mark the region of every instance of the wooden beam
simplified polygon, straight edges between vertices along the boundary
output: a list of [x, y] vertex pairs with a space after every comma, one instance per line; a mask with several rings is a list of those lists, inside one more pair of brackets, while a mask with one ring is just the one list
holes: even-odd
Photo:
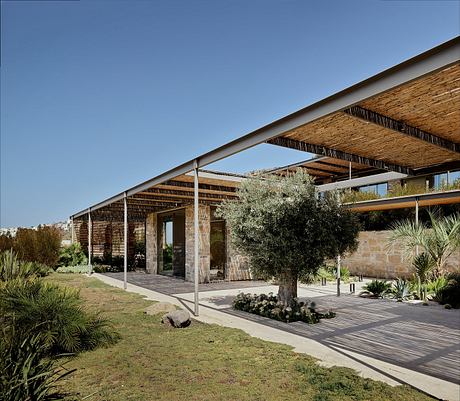
[[[225, 186], [199, 183], [199, 189], [210, 190], [220, 191], [225, 192], [232, 192], [232, 193], [236, 192], [236, 187]], [[170, 180], [163, 183], [161, 184], [164, 185], [173, 186], [178, 187], [191, 188], [195, 187], [193, 182], [182, 181]]]
[[335, 176], [334, 172], [324, 170], [311, 167], [304, 165], [298, 165], [300, 166], [285, 168], [275, 171], [277, 173], [284, 173], [296, 171], [299, 168], [307, 170], [308, 174], [313, 175], [315, 175], [319, 177], [327, 178]]
[[[139, 193], [140, 195], [158, 197], [158, 196], [173, 197], [175, 196], [179, 198], [188, 198], [193, 199], [193, 191], [175, 190], [159, 188], [151, 188]], [[219, 200], [228, 199], [233, 199], [237, 196], [235, 194], [229, 195], [225, 194], [203, 193], [200, 192], [200, 197], [202, 198]], [[135, 198], [139, 197], [136, 194], [134, 197]]]
[[319, 145], [312, 144], [284, 137], [278, 137], [267, 141], [267, 143], [288, 148], [306, 152], [313, 153], [347, 161], [361, 164], [377, 168], [396, 172], [409, 175], [415, 174], [411, 168], [370, 158], [349, 153]]
[[[315, 161], [314, 163], [318, 164], [331, 168], [336, 169], [330, 171], [334, 171], [338, 173], [348, 173], [349, 169], [349, 166], [345, 166], [324, 161], [320, 160], [322, 161]], [[357, 170], [356, 167], [355, 170]]]
[[404, 135], [412, 137], [438, 147], [449, 150], [453, 152], [460, 153], [460, 144], [456, 143], [410, 125], [406, 124], [405, 122], [396, 120], [368, 109], [363, 108], [359, 106], [353, 106], [344, 110], [344, 113], [359, 119], [388, 129]]

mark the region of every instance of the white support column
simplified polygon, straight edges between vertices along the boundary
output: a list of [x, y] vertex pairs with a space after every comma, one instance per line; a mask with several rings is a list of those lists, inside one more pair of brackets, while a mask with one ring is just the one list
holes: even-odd
[[353, 163], [349, 162], [349, 180], [353, 179], [352, 178], [352, 164]]
[[88, 214], [88, 271], [91, 276], [92, 272], [92, 226], [91, 209], [89, 209]]
[[198, 182], [199, 178], [198, 173], [198, 163], [195, 159], [194, 168], [194, 312], [195, 316], [199, 316], [199, 272], [200, 268], [199, 249], [199, 191]]
[[341, 257], [339, 254], [337, 257], [337, 296], [340, 296], [340, 292], [341, 274]]
[[125, 191], [124, 198], [124, 288], [126, 291], [127, 287], [127, 276], [128, 256], [128, 215], [127, 196]]

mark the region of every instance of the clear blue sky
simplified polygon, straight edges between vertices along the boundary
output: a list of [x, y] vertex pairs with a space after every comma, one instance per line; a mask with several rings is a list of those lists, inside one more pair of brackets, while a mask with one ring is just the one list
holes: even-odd
[[[237, 137], [454, 37], [459, 35], [459, 1], [385, 1], [231, 0], [135, 1], [2, 1], [1, 138], [1, 226], [27, 226], [67, 219], [69, 215]], [[306, 155], [265, 146], [218, 163], [210, 168], [239, 172], [302, 160]]]

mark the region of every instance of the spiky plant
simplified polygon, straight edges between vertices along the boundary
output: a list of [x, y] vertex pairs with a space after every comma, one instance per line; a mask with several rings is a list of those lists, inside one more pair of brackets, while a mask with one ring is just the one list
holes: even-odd
[[19, 260], [16, 253], [12, 250], [8, 250], [0, 253], [0, 281], [4, 281], [11, 280], [17, 278], [27, 279], [28, 278], [37, 276], [41, 277], [49, 273], [50, 268], [40, 263], [32, 262], [23, 262]]
[[440, 277], [428, 283], [426, 287], [430, 299], [433, 301], [440, 303], [442, 302], [442, 293], [443, 289], [447, 286], [448, 282], [447, 278], [443, 276]]
[[425, 284], [430, 278], [433, 269], [435, 265], [434, 261], [428, 253], [423, 252], [415, 256], [414, 256], [412, 264], [415, 271], [416, 277], [420, 279], [421, 284]]
[[0, 399], [3, 401], [20, 401], [24, 400], [43, 401], [59, 400], [64, 398], [65, 395], [57, 388], [56, 383], [74, 371], [66, 369], [54, 359], [47, 357], [43, 348], [40, 334], [27, 335], [23, 332], [17, 332], [11, 327], [7, 327], [3, 326], [1, 330], [0, 347]]
[[440, 217], [438, 213], [429, 211], [430, 225], [423, 223], [415, 223], [414, 221], [406, 220], [395, 223], [392, 227], [392, 233], [390, 239], [390, 243], [401, 242], [405, 248], [407, 255], [412, 255], [417, 246], [423, 248], [423, 251], [429, 255], [433, 261], [434, 265], [434, 276], [439, 277], [445, 270], [446, 259], [456, 250], [460, 248], [460, 212], [446, 217]]
[[408, 298], [410, 293], [410, 284], [408, 280], [398, 278], [395, 282], [394, 281], [390, 290], [392, 296], [399, 301], [400, 301], [404, 300]]

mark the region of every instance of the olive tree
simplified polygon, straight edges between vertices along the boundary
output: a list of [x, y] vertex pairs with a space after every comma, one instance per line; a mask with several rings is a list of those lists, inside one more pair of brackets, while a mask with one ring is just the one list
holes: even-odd
[[355, 249], [357, 245], [357, 239], [359, 228], [357, 217], [340, 205], [334, 193], [321, 197], [316, 193], [312, 178], [300, 169], [295, 173], [291, 173], [283, 177], [274, 175], [266, 176], [258, 175], [243, 181], [237, 192], [238, 200], [223, 202], [216, 212], [225, 218], [230, 227], [232, 244], [241, 252], [249, 257], [251, 270], [256, 276], [266, 279], [274, 278], [279, 284], [278, 300], [286, 305], [290, 304], [297, 295], [297, 281], [308, 282], [326, 260]]

